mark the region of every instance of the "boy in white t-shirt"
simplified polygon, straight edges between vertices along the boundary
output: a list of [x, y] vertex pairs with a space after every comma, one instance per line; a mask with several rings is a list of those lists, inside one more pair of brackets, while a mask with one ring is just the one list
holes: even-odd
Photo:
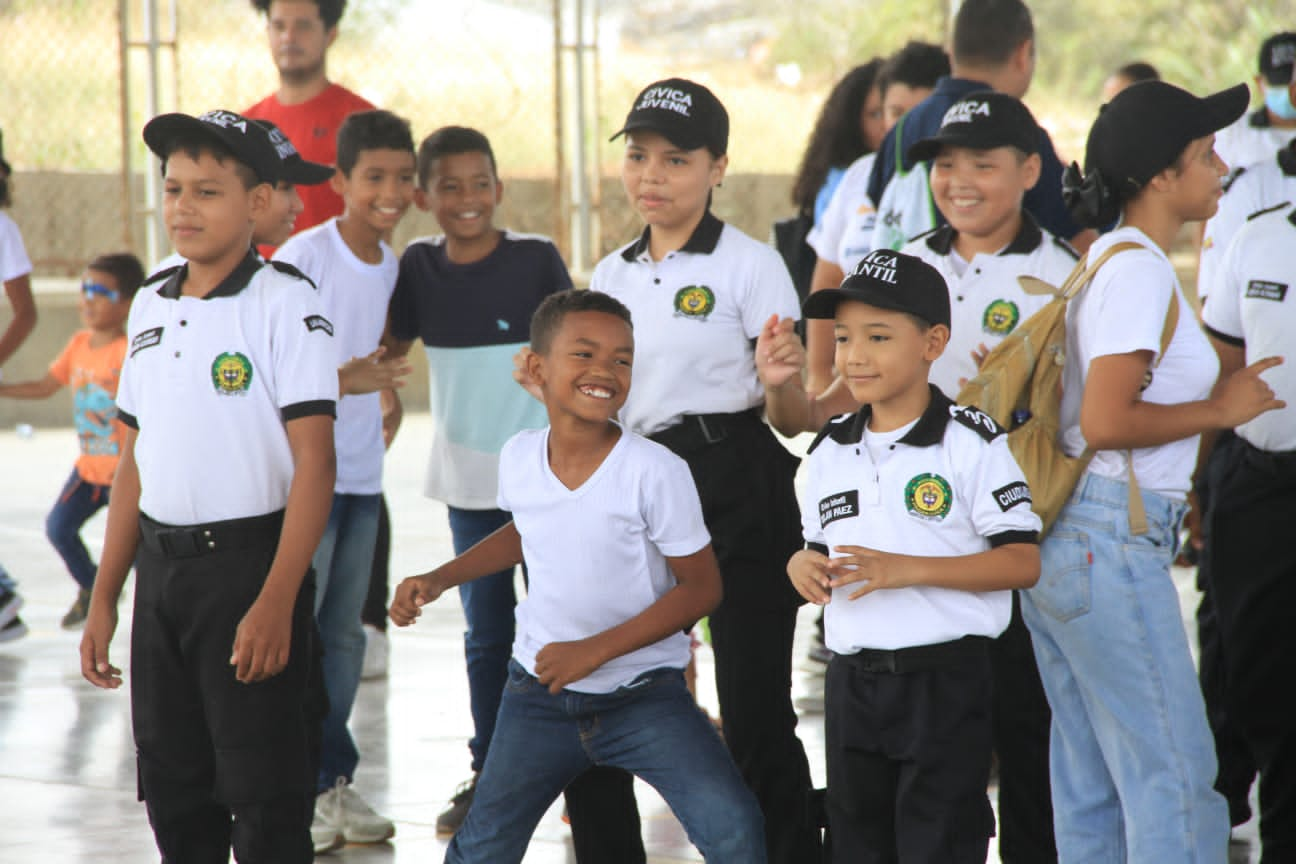
[[344, 121], [338, 133], [338, 170], [331, 182], [347, 204], [344, 214], [294, 236], [275, 253], [274, 260], [294, 265], [318, 286], [335, 337], [340, 393], [335, 430], [337, 476], [328, 525], [312, 562], [317, 578], [316, 615], [324, 651], [323, 672], [330, 707], [323, 726], [313, 838], [318, 852], [333, 846], [339, 837], [350, 843], [379, 843], [394, 835], [394, 824], [374, 812], [351, 787], [360, 755], [347, 725], [361, 675], [366, 641], [360, 617], [369, 587], [379, 527], [384, 446], [381, 395], [368, 384], [360, 385], [349, 372], [378, 365], [355, 358], [376, 358], [398, 272], [398, 260], [386, 240], [412, 202], [415, 170], [414, 142], [408, 122], [385, 110], [354, 113]]
[[723, 586], [688, 464], [661, 445], [627, 431], [614, 421], [629, 392], [634, 343], [629, 311], [618, 300], [598, 292], [563, 291], [546, 298], [532, 319], [527, 371], [542, 391], [550, 427], [520, 432], [505, 445], [500, 457], [499, 508], [513, 513], [513, 520], [448, 564], [399, 583], [391, 609], [392, 621], [405, 627], [418, 618], [422, 607], [452, 587], [527, 560], [530, 592], [517, 609], [517, 635], [495, 731], [468, 815], [447, 849], [446, 861], [504, 864], [521, 860], [537, 822], [566, 785], [593, 764], [615, 766], [640, 776], [662, 793], [707, 861], [755, 864], [766, 861], [762, 814], [714, 729], [689, 694], [682, 671], [689, 661], [688, 627], [719, 604]]

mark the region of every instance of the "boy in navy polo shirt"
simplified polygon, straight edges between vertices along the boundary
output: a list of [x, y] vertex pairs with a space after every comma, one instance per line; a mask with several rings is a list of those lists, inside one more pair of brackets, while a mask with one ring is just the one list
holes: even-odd
[[[455, 553], [461, 554], [510, 520], [496, 505], [500, 448], [516, 432], [545, 425], [544, 407], [512, 382], [513, 355], [530, 341], [530, 318], [545, 297], [573, 286], [556, 246], [545, 237], [519, 234], [495, 227], [492, 218], [504, 192], [489, 139], [477, 130], [450, 125], [431, 133], [418, 148], [416, 206], [435, 215], [444, 235], [414, 240], [403, 253], [389, 312], [389, 330], [395, 354], [404, 355], [416, 337], [423, 341], [427, 355], [433, 429], [424, 494], [447, 505]], [[438, 833], [453, 834], [463, 820], [491, 741], [514, 635], [514, 567], [459, 586], [459, 596], [466, 619], [465, 648], [474, 734], [469, 743], [472, 776], [438, 818]]]
[[1011, 589], [1031, 586], [1039, 578], [1038, 519], [1030, 508], [1030, 492], [998, 426], [975, 408], [956, 406], [928, 381], [931, 364], [942, 354], [951, 332], [948, 289], [936, 269], [912, 256], [884, 250], [869, 253], [840, 287], [815, 293], [803, 306], [806, 318], [834, 318], [837, 370], [863, 409], [831, 420], [811, 447], [802, 519], [808, 548], [792, 556], [787, 573], [799, 593], [812, 603], [825, 604], [826, 645], [834, 652], [825, 684], [828, 829], [832, 862], [984, 862], [994, 820], [986, 794], [992, 741], [990, 641], [1010, 623]]
[[334, 476], [333, 422], [338, 388], [332, 327], [316, 288], [294, 268], [263, 262], [251, 247], [253, 223], [270, 205], [281, 162], [265, 131], [233, 112], [212, 111], [197, 118], [175, 113], [156, 117], [144, 127], [144, 140], [165, 166], [164, 214], [171, 242], [188, 263], [155, 275], [135, 296], [127, 325], [128, 349], [118, 393], [118, 416], [127, 428], [110, 499], [105, 543], [81, 646], [82, 675], [99, 688], [120, 688], [122, 672], [108, 662], [120, 593], [133, 561], [137, 575], [131, 644], [131, 699], [139, 786], [163, 861], [226, 861], [232, 844], [237, 861], [305, 864], [313, 859], [310, 830], [321, 703], [310, 558], [325, 528]]
[[390, 613], [399, 627], [413, 623], [424, 606], [449, 589], [527, 561], [530, 576], [528, 596], [517, 608], [517, 633], [495, 733], [470, 810], [447, 850], [446, 861], [456, 864], [510, 864], [521, 861], [537, 822], [564, 787], [595, 764], [633, 772], [661, 792], [706, 860], [715, 864], [763, 864], [766, 860], [761, 811], [716, 732], [687, 689], [682, 672], [691, 657], [687, 629], [717, 606], [722, 594], [721, 577], [688, 464], [665, 447], [623, 428], [615, 419], [630, 390], [635, 343], [629, 310], [617, 300], [600, 292], [566, 291], [545, 299], [530, 324], [533, 351], [526, 356], [527, 371], [542, 393], [550, 426], [516, 433], [501, 450], [498, 505], [512, 520], [451, 562], [398, 585]]

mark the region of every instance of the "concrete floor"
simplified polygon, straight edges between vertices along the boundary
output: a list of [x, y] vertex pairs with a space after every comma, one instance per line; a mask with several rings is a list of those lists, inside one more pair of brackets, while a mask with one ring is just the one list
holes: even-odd
[[[27, 604], [21, 614], [32, 630], [26, 638], [0, 647], [0, 864], [71, 864], [83, 862], [158, 860], [143, 808], [135, 799], [134, 766], [127, 693], [98, 691], [79, 677], [78, 634], [61, 631], [57, 624], [74, 596], [74, 585], [43, 535], [44, 516], [72, 466], [75, 436], [70, 429], [41, 429], [26, 438], [13, 431], [0, 431], [0, 464], [4, 479], [0, 503], [0, 561], [19, 581]], [[362, 754], [356, 789], [398, 825], [395, 840], [377, 847], [348, 847], [319, 860], [355, 864], [439, 861], [446, 844], [435, 836], [435, 817], [468, 771], [467, 739], [472, 734], [462, 653], [462, 614], [456, 601], [450, 596], [427, 611], [416, 627], [392, 633], [389, 677], [361, 684], [352, 723]], [[444, 507], [421, 496], [428, 416], [411, 415], [392, 449], [385, 474], [393, 521], [392, 581], [437, 564], [451, 553]], [[638, 784], [645, 838], [651, 862], [700, 861], [673, 816], [651, 788]], [[574, 860], [558, 804], [542, 820], [525, 860], [530, 864], [557, 864]], [[800, 728], [817, 783], [824, 783], [822, 715], [806, 714]], [[1235, 864], [1259, 860], [1254, 825], [1241, 828], [1230, 860]], [[117, 665], [128, 669], [129, 585], [112, 657]], [[715, 701], [709, 654], [699, 654], [699, 700], [714, 713]], [[1188, 622], [1196, 602], [1189, 573], [1176, 573]], [[84, 533], [96, 555], [101, 543], [104, 518], [97, 516]], [[817, 686], [811, 673], [797, 672], [794, 695], [806, 696]], [[813, 609], [805, 609], [795, 656], [803, 658]], [[993, 844], [989, 861], [999, 860]]]

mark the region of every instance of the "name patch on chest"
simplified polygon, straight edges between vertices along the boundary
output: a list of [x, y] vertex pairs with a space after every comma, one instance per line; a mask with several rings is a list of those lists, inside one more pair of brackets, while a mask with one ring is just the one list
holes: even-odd
[[841, 519], [859, 516], [859, 495], [858, 490], [851, 490], [845, 492], [834, 494], [822, 499], [819, 503], [819, 509], [821, 524], [821, 528]]
[[1029, 504], [1033, 502], [1028, 484], [1019, 481], [994, 490], [992, 494], [1000, 509], [1005, 512], [1022, 502]]
[[333, 326], [329, 320], [322, 315], [315, 314], [305, 317], [304, 322], [308, 332], [319, 331], [326, 332], [330, 337], [334, 335]]
[[159, 326], [142, 331], [132, 339], [130, 353], [132, 357], [139, 352], [147, 348], [160, 344], [164, 327]]
[[1246, 291], [1246, 297], [1280, 302], [1284, 301], [1288, 288], [1287, 284], [1258, 280], [1253, 280], [1248, 283]]

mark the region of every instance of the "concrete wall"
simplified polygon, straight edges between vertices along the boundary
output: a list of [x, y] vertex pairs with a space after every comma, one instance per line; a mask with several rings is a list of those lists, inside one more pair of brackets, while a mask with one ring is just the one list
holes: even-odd
[[[7, 382], [43, 377], [48, 365], [80, 326], [77, 289], [80, 270], [95, 255], [126, 247], [126, 233], [122, 207], [122, 187], [118, 174], [21, 173], [15, 179], [15, 200], [11, 214], [23, 231], [24, 240], [35, 267], [34, 289], [40, 317], [35, 331], [2, 371]], [[760, 240], [768, 240], [772, 222], [792, 211], [788, 200], [791, 178], [772, 175], [733, 175], [716, 195], [716, 214]], [[553, 181], [505, 178], [504, 202], [497, 214], [496, 224], [522, 232], [555, 235]], [[642, 229], [636, 215], [630, 210], [617, 178], [606, 178], [602, 185], [599, 211], [603, 254], [631, 240]], [[71, 423], [71, 396], [66, 390], [45, 401], [0, 399], [0, 428], [11, 428], [20, 422], [40, 426], [65, 426]], [[408, 411], [427, 409], [427, 373], [424, 353], [416, 347], [411, 356], [415, 371], [402, 394]], [[399, 250], [413, 238], [440, 232], [431, 215], [412, 208], [399, 226], [394, 239]], [[142, 224], [138, 219], [132, 233], [138, 255], [141, 250]], [[0, 328], [9, 322], [9, 309], [0, 305]], [[136, 178], [135, 193], [142, 199], [143, 179]]]

